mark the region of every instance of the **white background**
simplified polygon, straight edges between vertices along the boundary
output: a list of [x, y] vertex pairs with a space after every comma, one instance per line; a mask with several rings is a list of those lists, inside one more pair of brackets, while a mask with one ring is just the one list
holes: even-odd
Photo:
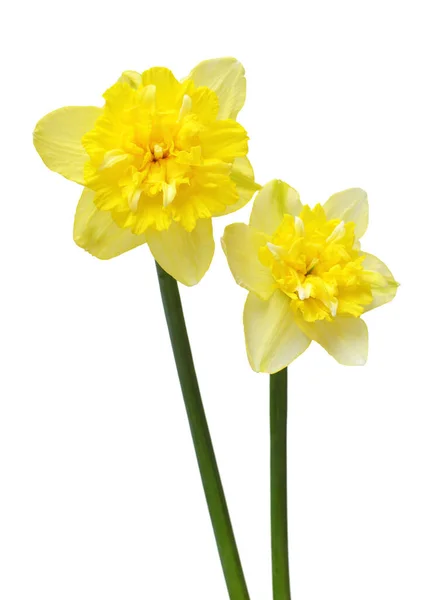
[[[433, 371], [434, 297], [435, 43], [431, 2], [345, 1], [176, 1], [64, 2], [43, 0], [10, 4], [2, 8], [1, 183], [1, 252], [0, 555], [0, 597], [4, 600], [168, 600], [223, 600], [227, 597], [202, 491], [161, 307], [153, 262], [146, 246], [104, 263], [74, 246], [71, 229], [80, 187], [47, 170], [32, 147], [31, 133], [38, 118], [63, 105], [101, 104], [101, 95], [123, 70], [165, 65], [183, 78], [200, 59], [235, 55], [247, 69], [248, 99], [239, 119], [250, 134], [250, 155], [260, 184], [277, 177], [289, 182], [307, 203], [323, 202], [333, 193], [355, 185], [368, 190], [371, 213], [364, 248], [384, 259], [402, 285], [394, 302], [366, 316], [370, 332], [369, 362], [365, 368], [340, 367], [321, 348], [313, 346], [289, 368], [289, 499], [292, 595], [293, 600], [435, 600], [435, 527], [434, 514], [435, 408]], [[268, 487], [268, 377], [251, 372], [245, 356], [241, 319], [245, 292], [234, 284], [219, 246], [211, 269], [199, 286], [182, 290], [187, 322], [210, 426], [252, 600], [271, 600]], [[250, 207], [215, 223], [216, 241], [228, 222], [248, 220]]]

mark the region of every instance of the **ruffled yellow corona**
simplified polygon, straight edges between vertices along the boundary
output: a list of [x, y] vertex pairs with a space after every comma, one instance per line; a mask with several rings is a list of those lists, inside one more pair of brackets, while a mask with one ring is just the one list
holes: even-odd
[[360, 317], [363, 313], [392, 299], [396, 292], [397, 284], [387, 267], [377, 258], [360, 250], [359, 239], [365, 231], [368, 221], [368, 206], [366, 193], [359, 189], [350, 189], [332, 196], [324, 206], [316, 205], [313, 209], [302, 205], [296, 191], [282, 181], [272, 181], [256, 196], [249, 225], [234, 224], [227, 227], [222, 241], [232, 273], [239, 284], [250, 291], [245, 307], [244, 322], [248, 356], [253, 369], [261, 372], [274, 373], [285, 367], [308, 347], [312, 340], [317, 341], [342, 364], [356, 365], [365, 363], [367, 355], [367, 328]]
[[169, 69], [159, 67], [150, 69], [141, 74], [128, 70], [104, 95], [105, 107], [66, 107], [50, 113], [39, 122], [34, 133], [35, 147], [48, 167], [85, 187], [77, 209], [73, 236], [77, 244], [99, 258], [111, 258], [147, 242], [155, 258], [168, 273], [187, 285], [194, 285], [200, 280], [210, 265], [214, 250], [211, 218], [233, 212], [248, 202], [259, 186], [255, 184], [252, 168], [247, 158], [248, 138], [245, 130], [235, 119], [244, 102], [246, 85], [243, 67], [235, 59], [225, 58], [201, 62], [185, 80], [178, 81]]

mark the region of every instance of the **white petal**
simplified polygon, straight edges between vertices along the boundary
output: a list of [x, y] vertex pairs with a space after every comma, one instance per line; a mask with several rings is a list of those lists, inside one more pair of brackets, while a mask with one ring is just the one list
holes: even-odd
[[191, 112], [192, 108], [192, 100], [190, 96], [186, 94], [183, 97], [182, 105], [180, 109], [178, 120], [179, 121], [180, 121], [187, 115]]
[[199, 219], [193, 232], [187, 232], [179, 223], [173, 222], [167, 231], [158, 231], [148, 230], [146, 235], [150, 249], [155, 259], [166, 272], [185, 285], [190, 286], [197, 284], [208, 270], [214, 253], [214, 243], [211, 219]]
[[102, 113], [103, 108], [72, 106], [59, 109], [48, 114], [37, 123], [33, 136], [35, 148], [48, 168], [79, 184], [84, 185], [84, 165], [89, 159], [81, 141], [84, 135], [92, 130], [97, 119]]
[[74, 224], [74, 241], [82, 248], [94, 256], [101, 259], [109, 259], [119, 255], [140, 245], [146, 243], [145, 235], [135, 235], [130, 230], [121, 228], [113, 222], [110, 212], [97, 209], [94, 203], [94, 192], [85, 188], [79, 201], [76, 212]]
[[192, 70], [188, 78], [192, 80], [197, 87], [204, 86], [212, 90], [217, 94], [219, 101], [219, 108], [218, 119], [236, 119], [238, 113], [243, 106], [246, 94], [246, 85], [245, 72], [243, 66], [234, 58], [227, 57], [203, 61]]
[[261, 189], [255, 198], [249, 224], [256, 229], [264, 232], [270, 235], [274, 233], [282, 221], [285, 214], [289, 214], [295, 216], [299, 216], [302, 208], [298, 192], [292, 188], [285, 182], [278, 180], [272, 180]]
[[310, 340], [299, 327], [290, 308], [290, 299], [278, 289], [269, 300], [263, 301], [258, 296], [250, 292], [246, 301], [244, 312], [244, 324], [246, 345], [249, 361], [253, 370], [257, 372], [274, 373], [279, 371], [287, 366], [308, 348]]
[[360, 366], [366, 363], [368, 351], [368, 333], [366, 324], [362, 319], [353, 317], [337, 316], [332, 321], [320, 320], [308, 323], [301, 318], [298, 321], [301, 327], [310, 338], [324, 347], [326, 351], [336, 359], [341, 364], [351, 366]]
[[166, 207], [170, 205], [173, 201], [175, 197], [177, 192], [177, 189], [176, 182], [174, 181], [170, 183], [163, 182], [162, 186], [163, 196], [163, 206]]
[[226, 254], [230, 269], [237, 283], [241, 286], [249, 290], [254, 292], [263, 299], [269, 298], [275, 290], [275, 282], [270, 270], [260, 262], [258, 256], [260, 247], [266, 245], [268, 237], [245, 224], [240, 223], [236, 223], [226, 227], [222, 241], [222, 246]]
[[261, 186], [255, 182], [253, 169], [251, 164], [246, 157], [237, 157], [235, 158], [230, 176], [232, 180], [236, 185], [239, 196], [239, 200], [234, 204], [228, 205], [225, 210], [220, 213], [215, 214], [214, 216], [221, 216], [235, 212], [247, 204], [251, 199], [255, 192], [262, 188]]
[[395, 297], [397, 291], [398, 285], [388, 267], [379, 259], [375, 256], [362, 251], [365, 257], [363, 265], [365, 270], [377, 272], [384, 278], [384, 285], [378, 287], [372, 286], [373, 299], [372, 303], [365, 308], [365, 312], [371, 310], [389, 302]]
[[139, 88], [142, 83], [142, 77], [140, 73], [133, 71], [129, 70], [131, 71], [124, 71], [118, 81], [122, 83], [126, 83], [132, 87], [134, 89], [135, 89]]
[[351, 222], [355, 223], [355, 235], [357, 239], [361, 238], [368, 226], [368, 214], [369, 212], [367, 195], [365, 191], [359, 188], [352, 188], [332, 195], [324, 205], [325, 212], [328, 219], [339, 219], [345, 222]]

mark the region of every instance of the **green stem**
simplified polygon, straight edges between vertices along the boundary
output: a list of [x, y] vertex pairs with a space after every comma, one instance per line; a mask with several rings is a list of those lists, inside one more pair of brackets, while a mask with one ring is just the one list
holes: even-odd
[[161, 295], [173, 351], [192, 436], [206, 499], [230, 599], [235, 600], [250, 600], [234, 536], [226, 502], [206, 418], [198, 384], [183, 313], [177, 282], [156, 263]]
[[291, 600], [288, 549], [287, 495], [287, 368], [279, 372], [270, 376], [270, 434], [271, 504], [271, 537], [272, 559], [273, 593], [274, 600]]

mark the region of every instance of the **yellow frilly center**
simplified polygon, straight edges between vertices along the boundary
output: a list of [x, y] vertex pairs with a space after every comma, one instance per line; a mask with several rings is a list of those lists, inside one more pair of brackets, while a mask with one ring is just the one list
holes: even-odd
[[373, 300], [372, 286], [382, 286], [384, 282], [381, 274], [363, 269], [364, 256], [355, 244], [354, 223], [346, 223], [337, 219], [328, 220], [322, 205], [317, 205], [312, 209], [305, 205], [298, 217], [285, 215], [280, 225], [266, 245], [260, 248], [259, 257], [262, 264], [270, 268], [278, 288], [292, 299], [291, 308], [309, 322], [320, 320], [331, 320], [337, 315], [348, 315], [359, 317]]
[[219, 103], [216, 93], [205, 87], [195, 87], [191, 79], [180, 83], [167, 68], [153, 68], [143, 73], [127, 72], [104, 95], [106, 103], [102, 115], [97, 121], [93, 130], [84, 136], [82, 142], [89, 158], [85, 168], [85, 185], [95, 192], [95, 204], [99, 209], [110, 211], [114, 220], [120, 227], [129, 228], [134, 234], [142, 234], [149, 228], [160, 231], [168, 229], [173, 221], [179, 222], [186, 231], [193, 231], [198, 219], [209, 218], [223, 211], [238, 200], [237, 184], [230, 178], [234, 160], [247, 154], [247, 133], [234, 119], [218, 120]]

